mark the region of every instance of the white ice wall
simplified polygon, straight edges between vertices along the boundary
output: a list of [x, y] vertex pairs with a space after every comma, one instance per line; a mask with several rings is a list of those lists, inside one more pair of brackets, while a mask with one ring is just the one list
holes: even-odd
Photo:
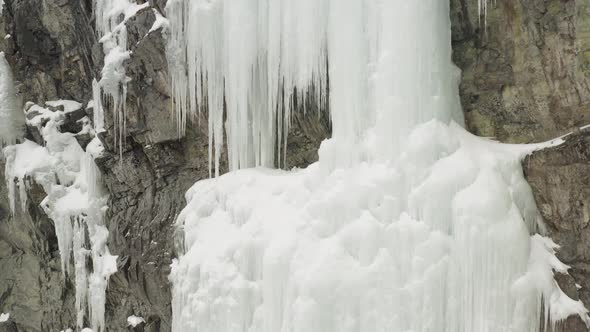
[[[197, 111], [205, 93], [216, 98], [216, 108], [209, 108], [209, 120], [216, 136], [223, 127], [223, 96], [227, 103], [226, 131], [231, 170], [259, 165], [272, 166], [261, 158], [277, 151], [275, 146], [260, 143], [284, 136], [291, 110], [274, 107], [282, 101], [273, 92], [289, 87], [299, 88], [329, 82], [333, 138], [322, 143], [319, 162], [304, 170], [288, 172], [259, 169], [237, 170], [221, 177], [199, 182], [187, 193], [188, 204], [177, 220], [183, 231], [185, 252], [173, 265], [173, 331], [315, 332], [372, 331], [492, 332], [541, 331], [543, 324], [553, 324], [573, 313], [589, 322], [583, 303], [567, 298], [552, 278], [554, 272], [568, 269], [554, 257], [555, 244], [534, 233], [541, 220], [519, 162], [524, 155], [542, 146], [503, 145], [473, 136], [463, 129], [457, 88], [459, 73], [451, 61], [449, 3], [441, 0], [319, 0], [311, 2], [248, 0], [187, 1], [173, 0], [166, 7], [172, 29], [169, 55], [180, 122]], [[219, 151], [221, 144], [215, 135], [214, 148]]]
[[[16, 90], [11, 68], [5, 57], [4, 53], [0, 51], [0, 147], [16, 143], [20, 139], [22, 138], [24, 130], [24, 116], [17, 102]], [[0, 3], [0, 7], [4, 4]]]

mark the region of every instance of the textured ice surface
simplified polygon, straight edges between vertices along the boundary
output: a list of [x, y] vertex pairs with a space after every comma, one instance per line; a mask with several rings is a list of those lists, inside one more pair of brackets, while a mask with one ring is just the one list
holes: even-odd
[[554, 257], [555, 244], [537, 235], [530, 237], [539, 218], [529, 188], [522, 175], [519, 162], [525, 147], [501, 145], [470, 136], [462, 128], [433, 120], [416, 127], [410, 135], [415, 138], [396, 161], [375, 159], [325, 173], [321, 161], [304, 170], [289, 172], [259, 169], [237, 171], [219, 178], [198, 182], [187, 194], [188, 205], [178, 219], [184, 230], [186, 254], [172, 267], [174, 330], [183, 331], [199, 328], [204, 331], [458, 331], [540, 331], [542, 298], [554, 322], [574, 313], [586, 318], [584, 305], [565, 296], [554, 282], [552, 268], [563, 273], [568, 269]]
[[[227, 141], [230, 170], [254, 166], [274, 166], [276, 160], [280, 163], [285, 151], [286, 137], [290, 122], [290, 115], [296, 101], [300, 105], [306, 102], [321, 104], [326, 102], [327, 80], [327, 32], [326, 17], [329, 2], [322, 0], [250, 0], [240, 1], [172, 0], [167, 2], [166, 13], [170, 23], [170, 41], [167, 52], [180, 136], [184, 134], [187, 118], [196, 119], [203, 108], [208, 111], [211, 169], [217, 174], [225, 134]], [[224, 124], [224, 108], [227, 118]]]
[[[114, 126], [114, 135], [115, 145], [121, 154], [124, 145], [126, 133], [126, 104], [127, 84], [130, 79], [126, 74], [124, 61], [129, 59], [130, 53], [127, 48], [127, 35], [126, 22], [140, 10], [148, 7], [149, 3], [138, 4], [133, 0], [95, 0], [94, 5], [96, 20], [96, 29], [103, 47], [105, 57], [101, 80], [98, 82], [100, 89], [93, 85], [93, 93], [94, 103], [100, 113], [105, 106], [112, 111]], [[104, 121], [104, 115], [99, 114], [97, 130], [101, 128], [100, 120]], [[103, 104], [102, 99], [104, 93], [108, 103]]]
[[522, 174], [520, 161], [528, 152], [559, 141], [538, 145], [505, 145], [473, 136], [464, 130], [457, 89], [459, 73], [451, 61], [449, 3], [438, 0], [407, 1], [403, 0], [204, 1], [170, 0], [167, 6], [172, 38], [169, 53], [180, 128], [206, 99], [214, 151], [220, 151], [224, 96], [227, 102], [226, 133], [231, 170], [269, 164], [291, 116], [281, 94], [314, 85], [321, 97], [329, 75], [329, 102], [334, 136], [321, 144], [319, 161], [306, 169], [287, 172], [260, 168], [235, 171], [218, 178], [198, 182], [187, 193], [188, 204], [178, 218], [184, 252], [172, 267], [174, 331], [265, 331], [336, 332], [355, 331], [536, 332], [574, 313], [589, 322], [584, 304], [566, 297], [553, 280], [553, 271], [568, 271], [555, 257], [556, 244], [536, 233], [543, 228], [531, 191]]
[[[58, 130], [67, 112], [80, 108], [81, 104], [70, 101], [51, 101], [46, 104], [55, 106], [64, 105], [64, 111], [53, 111], [33, 104], [27, 109], [28, 125], [37, 127], [45, 142], [44, 147], [26, 139], [23, 143], [5, 147], [6, 169], [5, 173], [8, 186], [11, 209], [13, 214], [26, 212], [27, 200], [27, 189], [31, 180], [41, 186], [47, 195], [40, 205], [54, 222], [61, 258], [61, 265], [64, 275], [73, 273], [75, 282], [76, 296], [77, 325], [80, 330], [83, 326], [85, 314], [89, 312], [89, 320], [94, 331], [104, 331], [104, 315], [105, 293], [109, 276], [116, 271], [116, 256], [110, 255], [106, 242], [108, 231], [103, 222], [107, 198], [101, 188], [100, 173], [93, 160], [101, 153], [102, 147], [98, 138], [91, 141], [85, 153], [72, 133], [62, 133]], [[93, 270], [87, 270], [87, 257], [91, 258]], [[70, 271], [70, 262], [73, 258], [74, 271]]]
[[[24, 117], [20, 109], [20, 105], [17, 105], [16, 92], [11, 68], [6, 60], [3, 52], [0, 52], [0, 148], [5, 145], [13, 144], [23, 136], [24, 127]], [[0, 9], [3, 6], [3, 2], [0, 2]]]

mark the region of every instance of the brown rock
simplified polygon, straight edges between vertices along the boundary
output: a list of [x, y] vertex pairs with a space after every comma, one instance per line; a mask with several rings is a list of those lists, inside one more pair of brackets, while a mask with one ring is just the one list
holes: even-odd
[[452, 8], [454, 61], [464, 71], [460, 90], [467, 126], [473, 132], [481, 136], [494, 137], [504, 142], [524, 143], [541, 141], [556, 137], [590, 122], [590, 58], [588, 51], [590, 47], [590, 2], [583, 0], [572, 1], [552, 0], [543, 1], [534, 0], [496, 1], [487, 14], [487, 26], [482, 18], [478, 17], [478, 0], [451, 0]]

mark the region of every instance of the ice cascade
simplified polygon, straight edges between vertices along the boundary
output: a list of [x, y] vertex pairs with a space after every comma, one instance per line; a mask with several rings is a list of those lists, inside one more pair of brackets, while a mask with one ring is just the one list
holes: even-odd
[[586, 323], [590, 322], [584, 305], [567, 297], [553, 280], [553, 271], [565, 273], [569, 269], [555, 258], [556, 244], [537, 233], [542, 225], [530, 188], [523, 176], [520, 161], [526, 154], [555, 142], [532, 145], [506, 145], [473, 136], [464, 130], [457, 88], [459, 73], [452, 63], [449, 6], [446, 0], [363, 0], [168, 0], [167, 10], [171, 33], [169, 60], [181, 131], [187, 118], [207, 108], [216, 164], [218, 159], [225, 124], [231, 170], [252, 166], [271, 166], [277, 143], [284, 139], [291, 109], [286, 104], [307, 88], [322, 99], [328, 96], [334, 136], [321, 144], [319, 161], [303, 170], [284, 171], [258, 168], [239, 170], [220, 177], [198, 182], [186, 193], [188, 204], [176, 221], [182, 232], [182, 255], [173, 264], [170, 278], [173, 284], [173, 331], [242, 332], [344, 332], [351, 331], [428, 332], [540, 332], [571, 315], [579, 315]]
[[[94, 0], [94, 9], [96, 20], [96, 28], [105, 56], [101, 79], [98, 83], [98, 93], [96, 83], [93, 82], [93, 88], [94, 102], [98, 104], [96, 108], [102, 112], [103, 106], [111, 109], [114, 127], [114, 135], [115, 145], [121, 155], [124, 147], [126, 134], [126, 107], [127, 85], [130, 79], [126, 74], [124, 63], [130, 59], [131, 52], [127, 48], [127, 33], [126, 22], [140, 10], [149, 7], [149, 3], [138, 4], [133, 0]], [[103, 105], [102, 98], [106, 94], [107, 103]]]
[[[41, 146], [32, 141], [26, 140], [19, 144], [9, 146], [3, 149], [6, 161], [5, 174], [8, 187], [11, 210], [13, 215], [27, 212], [27, 191], [33, 182], [40, 186], [46, 194], [40, 205], [48, 216], [54, 223], [61, 259], [61, 267], [65, 277], [70, 274], [74, 277], [76, 294], [75, 301], [78, 331], [83, 328], [86, 316], [94, 332], [105, 331], [104, 309], [108, 279], [117, 270], [116, 257], [111, 255], [107, 246], [108, 231], [105, 225], [104, 216], [106, 210], [107, 196], [102, 187], [99, 171], [94, 161], [102, 152], [103, 148], [98, 138], [93, 139], [84, 151], [72, 133], [61, 133], [59, 129], [65, 118], [67, 113], [79, 110], [83, 105], [73, 101], [52, 101], [45, 103], [52, 107], [63, 106], [65, 111], [55, 111], [31, 103], [27, 105], [27, 126], [36, 128], [43, 138], [46, 146]], [[83, 130], [92, 134], [94, 130], [89, 119], [86, 117], [81, 120], [84, 124]], [[87, 260], [92, 261], [92, 271], [87, 269]], [[70, 270], [72, 257], [74, 270]]]
[[[230, 170], [255, 166], [272, 166], [285, 162], [279, 157], [284, 155], [291, 114], [296, 105], [317, 109], [326, 103], [327, 89], [327, 27], [324, 23], [329, 3], [325, 1], [309, 0], [287, 1], [280, 0], [242, 1], [172, 0], [167, 3], [166, 12], [170, 22], [169, 28], [170, 40], [167, 50], [179, 135], [183, 136], [188, 118], [197, 120], [202, 111], [208, 112], [208, 122], [210, 146], [211, 171], [218, 175], [220, 157], [223, 145], [225, 126]], [[224, 124], [224, 112], [227, 118]]]
[[[3, 52], [0, 52], [0, 148], [5, 145], [15, 144], [23, 135], [24, 117], [17, 103], [16, 91], [13, 79], [12, 71], [7, 61]], [[0, 3], [0, 9], [2, 4]]]

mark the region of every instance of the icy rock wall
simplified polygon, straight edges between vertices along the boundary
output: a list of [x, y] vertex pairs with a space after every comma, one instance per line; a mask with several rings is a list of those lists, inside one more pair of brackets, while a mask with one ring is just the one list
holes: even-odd
[[[553, 271], [565, 273], [568, 268], [554, 257], [556, 246], [551, 240], [535, 234], [542, 225], [531, 191], [522, 174], [520, 159], [534, 150], [562, 143], [558, 141], [537, 145], [504, 145], [470, 135], [463, 129], [457, 87], [459, 75], [451, 60], [451, 32], [448, 3], [433, 0], [416, 2], [398, 1], [314, 1], [323, 15], [308, 22], [326, 41], [314, 50], [301, 51], [321, 59], [326, 55], [330, 87], [329, 100], [334, 137], [322, 144], [319, 162], [304, 170], [287, 172], [258, 169], [233, 172], [219, 178], [200, 182], [187, 193], [188, 204], [179, 217], [185, 253], [173, 266], [173, 330], [232, 331], [543, 331], [573, 314], [588, 323], [587, 311], [581, 303], [566, 296], [553, 279]], [[255, 38], [240, 45], [256, 45], [257, 33], [245, 35], [231, 26], [248, 26], [248, 22], [272, 21], [283, 11], [246, 13], [258, 17], [230, 15], [247, 3], [253, 8], [268, 9], [264, 1], [236, 2], [227, 1], [199, 2], [169, 1], [172, 28], [186, 14], [233, 18], [214, 30], [229, 40]], [[223, 88], [248, 100], [249, 88], [244, 81], [227, 78], [237, 72], [252, 78], [257, 64], [243, 59], [255, 59], [254, 54], [271, 54], [267, 43], [243, 58], [235, 59], [229, 49], [219, 47], [216, 59], [223, 59], [223, 67], [207, 67], [207, 77], [225, 77]], [[240, 138], [249, 137], [257, 121], [255, 117], [240, 131], [228, 132], [228, 150], [232, 150], [232, 134]], [[184, 31], [189, 22], [174, 33], [172, 43], [185, 48], [194, 43]], [[181, 82], [179, 101], [202, 86]], [[281, 44], [305, 38], [304, 33], [278, 36]], [[265, 72], [279, 72], [284, 54], [276, 54], [275, 66]], [[233, 169], [259, 164], [237, 163]], [[188, 71], [190, 75], [204, 76], [201, 71]], [[228, 105], [228, 128], [233, 119]], [[223, 38], [208, 41], [221, 46]], [[240, 140], [240, 147], [249, 146], [246, 140]]]
[[[41, 186], [46, 195], [40, 205], [47, 215], [54, 222], [65, 286], [66, 275], [73, 274], [75, 282], [75, 305], [77, 317], [76, 325], [81, 330], [89, 320], [92, 330], [99, 332], [105, 330], [105, 295], [109, 277], [116, 271], [116, 256], [111, 256], [106, 244], [108, 233], [104, 223], [104, 218], [107, 197], [103, 191], [99, 172], [94, 162], [94, 158], [99, 156], [103, 148], [97, 138], [90, 142], [85, 152], [80, 146], [74, 134], [60, 131], [60, 127], [68, 114], [80, 110], [82, 105], [73, 101], [55, 101], [46, 103], [50, 107], [62, 107], [63, 111], [47, 109], [33, 104], [26, 105], [27, 126], [37, 129], [46, 144], [42, 146], [27, 139], [23, 143], [5, 147], [4, 154], [6, 159], [5, 174], [12, 214], [27, 213], [28, 192], [33, 184]], [[80, 119], [84, 124], [81, 130], [93, 134], [94, 130], [88, 118]], [[87, 260], [92, 261], [92, 270], [87, 269]], [[70, 270], [70, 261], [73, 257], [74, 272]]]
[[[463, 71], [460, 93], [468, 130], [480, 136], [493, 138], [506, 143], [525, 143], [540, 142], [570, 133], [565, 144], [535, 153], [523, 163], [527, 180], [533, 189], [534, 195], [547, 227], [548, 235], [559, 245], [558, 258], [571, 267], [569, 276], [557, 276], [558, 283], [572, 297], [590, 304], [590, 279], [587, 274], [588, 248], [585, 244], [590, 232], [585, 226], [588, 221], [588, 188], [589, 131], [582, 128], [590, 124], [590, 34], [590, 5], [586, 0], [562, 2], [557, 0], [541, 2], [522, 1], [496, 2], [488, 6], [486, 27], [478, 14], [478, 2], [467, 0], [451, 0], [451, 19], [453, 23], [453, 60]], [[563, 331], [586, 331], [587, 327], [573, 316], [563, 327]]]

